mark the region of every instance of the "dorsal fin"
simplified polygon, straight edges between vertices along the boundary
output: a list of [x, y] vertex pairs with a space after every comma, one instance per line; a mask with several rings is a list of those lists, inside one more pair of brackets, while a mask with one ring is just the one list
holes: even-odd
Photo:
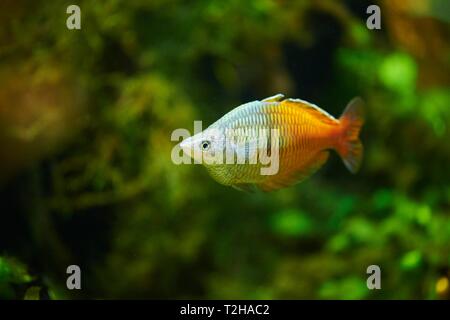
[[298, 107], [304, 108], [304, 110], [313, 114], [320, 117], [322, 120], [328, 123], [332, 123], [335, 124], [339, 122], [339, 121], [327, 112], [322, 109], [316, 105], [300, 99], [284, 99], [280, 104], [290, 105], [294, 105]]
[[290, 186], [300, 182], [308, 177], [318, 170], [327, 160], [329, 155], [329, 151], [321, 151], [308, 160], [306, 163], [300, 164], [298, 169], [286, 168], [282, 168], [282, 162], [280, 165], [280, 171], [276, 176], [270, 177], [265, 181], [261, 183], [256, 184], [261, 191], [267, 192]]
[[265, 102], [276, 102], [281, 101], [284, 97], [284, 95], [282, 94], [276, 94], [276, 95], [269, 97], [266, 98], [261, 101]]

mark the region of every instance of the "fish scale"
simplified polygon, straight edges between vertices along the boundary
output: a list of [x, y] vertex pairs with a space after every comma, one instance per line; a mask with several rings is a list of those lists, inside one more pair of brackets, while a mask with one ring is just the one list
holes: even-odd
[[[313, 173], [327, 160], [329, 150], [336, 150], [342, 158], [348, 169], [353, 173], [358, 170], [362, 157], [362, 145], [358, 138], [359, 131], [363, 123], [362, 110], [362, 100], [358, 98], [353, 99], [347, 106], [341, 118], [337, 119], [315, 105], [299, 99], [285, 99], [281, 94], [258, 101], [253, 101], [237, 107], [218, 120], [199, 135], [189, 138], [185, 144], [195, 149], [204, 142], [214, 128], [224, 133], [225, 139], [237, 142], [232, 147], [235, 155], [244, 155], [246, 163], [236, 163], [228, 164], [224, 163], [204, 164], [214, 179], [225, 185], [231, 185], [239, 189], [247, 190], [251, 187], [256, 187], [264, 191], [271, 191], [297, 183]], [[270, 146], [270, 156], [276, 151], [279, 158], [279, 169], [275, 174], [263, 175], [261, 169], [265, 167], [259, 160], [256, 164], [248, 163], [250, 155], [250, 142], [256, 142], [256, 151], [261, 152], [271, 140], [271, 133], [267, 136], [259, 136], [261, 129], [268, 130], [277, 129], [279, 134], [279, 150], [273, 150]], [[201, 150], [193, 155], [204, 157], [227, 151], [222, 149], [225, 144], [212, 144], [211, 150]], [[221, 138], [211, 139], [212, 142]], [[233, 133], [229, 129], [235, 130]]]

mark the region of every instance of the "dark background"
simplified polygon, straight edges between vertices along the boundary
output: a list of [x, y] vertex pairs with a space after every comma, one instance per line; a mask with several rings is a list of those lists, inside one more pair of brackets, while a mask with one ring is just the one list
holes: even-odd
[[[9, 0], [0, 3], [0, 299], [140, 298], [291, 299], [449, 299], [450, 231], [449, 139], [450, 99], [449, 1], [399, 0], [380, 1], [382, 30], [366, 29], [366, 8], [374, 1], [290, 1], [284, 0], [168, 1], [77, 1], [81, 9], [81, 30], [66, 29], [66, 7], [74, 2]], [[193, 129], [193, 120], [202, 120], [208, 125], [241, 103], [280, 93], [313, 102], [338, 117], [351, 97], [362, 96], [366, 102], [367, 121], [361, 134], [366, 153], [360, 173], [351, 176], [335, 154], [316, 175], [296, 186], [271, 193], [248, 194], [217, 184], [201, 166], [174, 166], [169, 155], [176, 142], [170, 141], [170, 133], [177, 128]], [[82, 269], [82, 291], [66, 290], [66, 268], [73, 263]], [[382, 290], [366, 289], [366, 268], [374, 263], [382, 268]]]

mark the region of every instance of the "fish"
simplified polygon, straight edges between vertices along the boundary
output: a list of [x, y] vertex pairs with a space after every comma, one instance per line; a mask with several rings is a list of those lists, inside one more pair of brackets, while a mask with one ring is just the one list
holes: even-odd
[[[322, 167], [329, 157], [329, 153], [333, 150], [340, 156], [350, 173], [357, 173], [361, 165], [363, 154], [363, 146], [358, 136], [364, 122], [363, 101], [360, 97], [353, 98], [346, 106], [341, 116], [337, 119], [316, 105], [300, 99], [287, 98], [281, 93], [261, 100], [257, 100], [240, 105], [226, 114], [203, 131], [181, 141], [180, 147], [189, 158], [204, 165], [213, 179], [223, 185], [233, 187], [238, 190], [253, 192], [257, 190], [268, 192], [291, 186], [303, 181]], [[267, 158], [278, 161], [274, 166], [276, 170], [269, 173], [262, 172], [269, 167]]]

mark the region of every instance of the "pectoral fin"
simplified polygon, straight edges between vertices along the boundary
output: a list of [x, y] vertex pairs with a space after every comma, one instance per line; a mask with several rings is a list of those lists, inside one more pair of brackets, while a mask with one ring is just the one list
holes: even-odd
[[256, 191], [257, 190], [255, 185], [251, 183], [242, 183], [238, 184], [235, 184], [231, 186], [237, 190], [252, 193]]

